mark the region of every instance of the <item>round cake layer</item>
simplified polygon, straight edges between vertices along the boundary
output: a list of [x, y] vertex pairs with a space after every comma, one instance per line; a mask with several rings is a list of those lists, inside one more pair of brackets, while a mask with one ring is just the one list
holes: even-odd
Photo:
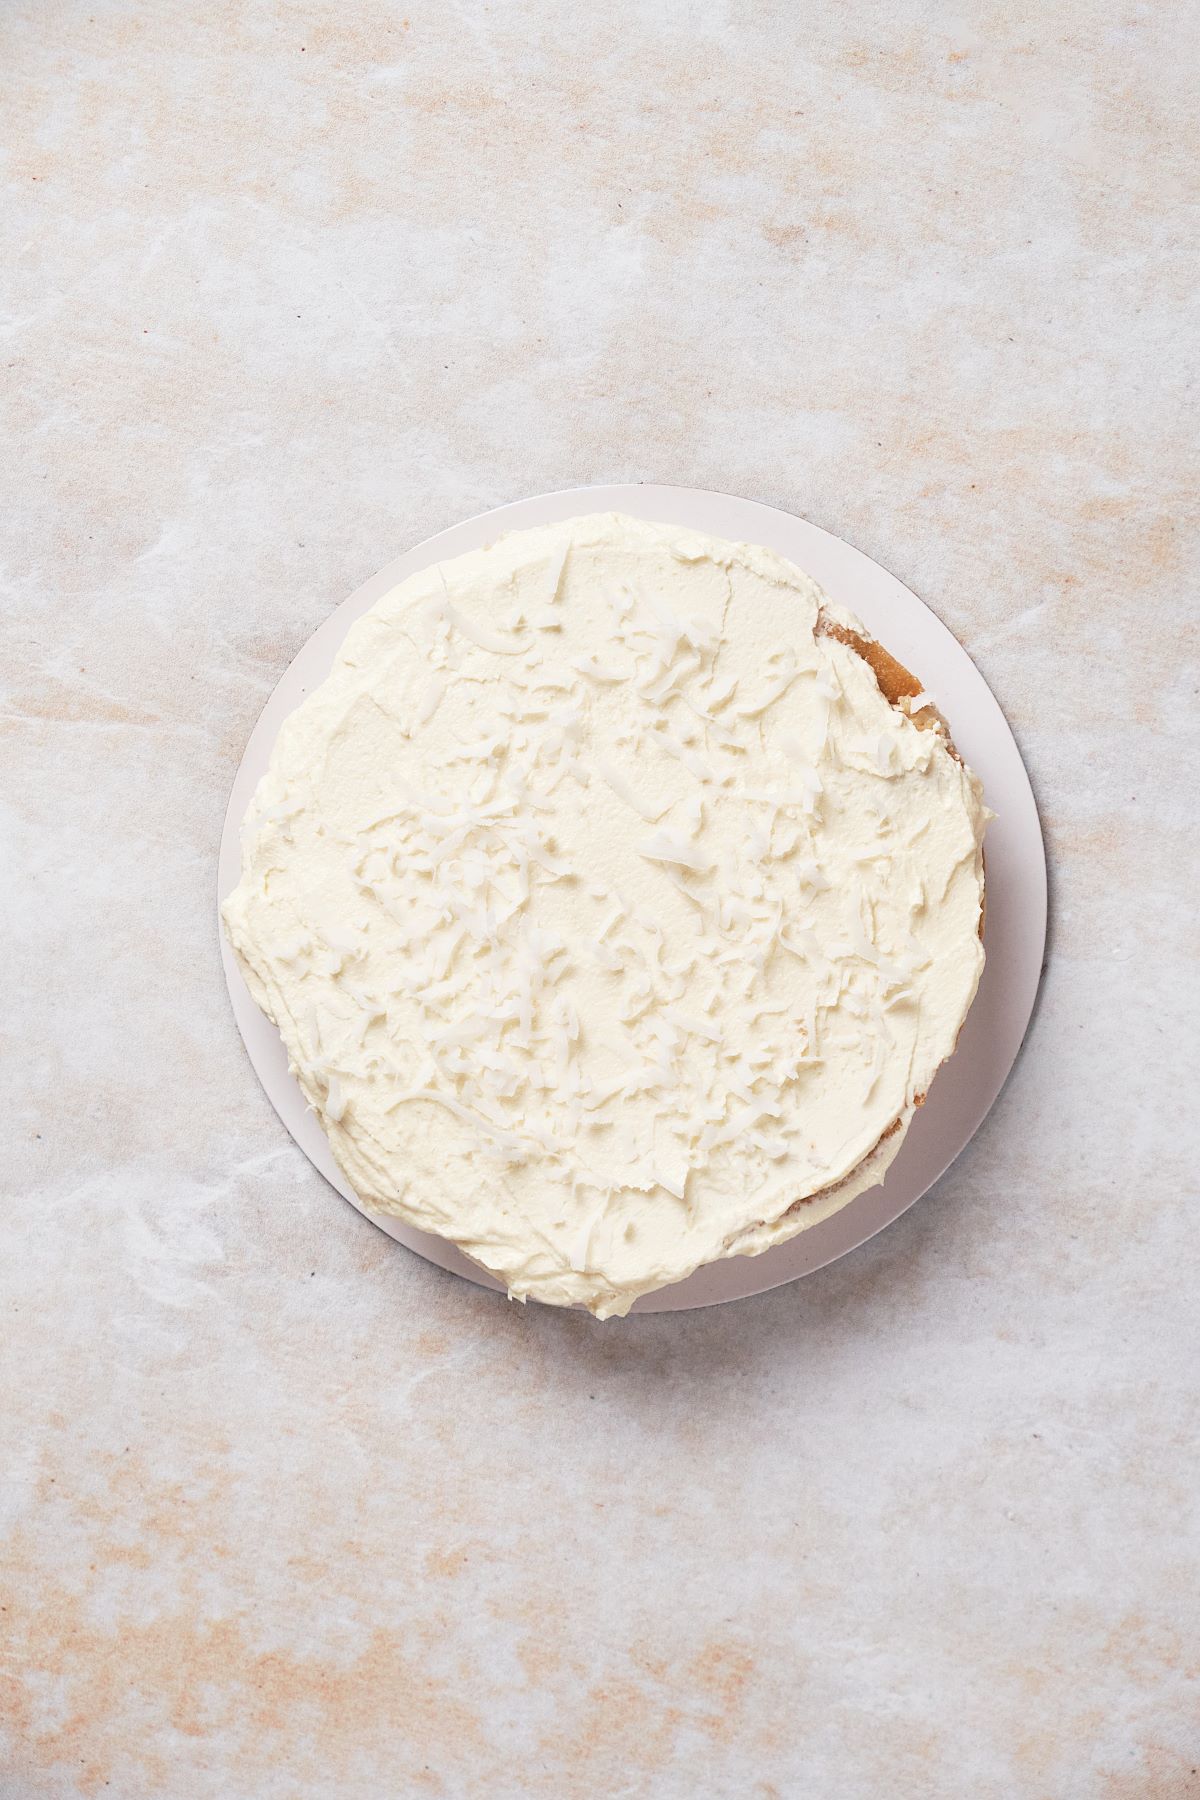
[[521, 1297], [584, 1305], [603, 1317], [719, 1256], [757, 1252], [814, 1222], [882, 1178], [938, 1066], [951, 1052], [980, 977], [984, 807], [979, 786], [906, 673], [802, 573], [772, 552], [610, 514], [521, 533], [411, 577], [352, 627], [329, 677], [285, 723], [244, 825], [242, 880], [223, 908], [227, 931], [255, 999], [276, 1025], [340, 1165], [363, 1202], [452, 1240]]

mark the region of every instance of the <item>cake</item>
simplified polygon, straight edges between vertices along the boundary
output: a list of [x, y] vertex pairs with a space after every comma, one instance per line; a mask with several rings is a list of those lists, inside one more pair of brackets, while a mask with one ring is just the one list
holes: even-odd
[[984, 799], [920, 683], [803, 572], [770, 550], [606, 513], [519, 533], [411, 576], [352, 626], [329, 676], [284, 723], [244, 823], [242, 877], [223, 907], [224, 925], [253, 998], [280, 1030], [293, 1071], [361, 1203], [453, 1242], [518, 1298], [585, 1307], [601, 1318], [719, 1258], [758, 1253], [813, 1225], [883, 1178], [938, 1068], [952, 1053], [982, 972]]

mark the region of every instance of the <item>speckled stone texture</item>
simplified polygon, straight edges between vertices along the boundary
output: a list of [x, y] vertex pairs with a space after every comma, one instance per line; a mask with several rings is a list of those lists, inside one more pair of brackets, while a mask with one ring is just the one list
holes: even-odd
[[[407, 1795], [774, 1800], [1179, 1800], [1200, 1792], [1197, 1225], [1194, 1131], [1198, 865], [1185, 757], [1197, 749], [1197, 8], [1189, 3], [611, 4], [12, 0], [0, 12], [2, 413], [0, 819], [6, 907], [0, 1303], [0, 1791], [7, 1800], [384, 1800]], [[609, 1324], [513, 1306], [424, 1266], [334, 1197], [287, 1139], [250, 1073], [220, 979], [214, 893], [217, 835], [232, 774], [265, 694], [331, 606], [405, 546], [468, 513], [544, 488], [627, 478], [721, 487], [797, 510], [866, 549], [925, 596], [976, 657], [1017, 729], [1043, 806], [1054, 884], [1049, 968], [1028, 1046], [992, 1118], [938, 1189], [874, 1244], [800, 1285], [722, 1310]]]

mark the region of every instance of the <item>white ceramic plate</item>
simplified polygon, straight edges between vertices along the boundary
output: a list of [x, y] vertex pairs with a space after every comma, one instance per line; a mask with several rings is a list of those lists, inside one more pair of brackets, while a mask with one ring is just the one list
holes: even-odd
[[[998, 704], [963, 648], [925, 605], [870, 558], [814, 525], [763, 504], [717, 493], [652, 485], [576, 488], [516, 502], [444, 530], [396, 559], [339, 606], [303, 647], [274, 690], [248, 742], [231, 794], [220, 848], [218, 892], [222, 900], [238, 882], [240, 867], [239, 826], [285, 717], [325, 678], [348, 628], [392, 587], [428, 565], [483, 547], [505, 532], [539, 526], [587, 513], [615, 510], [650, 520], [696, 528], [717, 537], [765, 545], [786, 556], [853, 612], [922, 682], [948, 720], [957, 748], [983, 781], [986, 797], [997, 816], [987, 832], [986, 970], [954, 1056], [938, 1075], [883, 1185], [867, 1191], [836, 1214], [756, 1258], [737, 1257], [700, 1269], [687, 1280], [636, 1301], [635, 1311], [677, 1310], [750, 1296], [808, 1274], [858, 1246], [906, 1211], [950, 1165], [986, 1116], [1012, 1067], [1029, 1021], [1040, 978], [1046, 927], [1046, 865], [1036, 806], [1021, 756]], [[499, 1286], [447, 1242], [362, 1207], [332, 1158], [326, 1138], [291, 1075], [281, 1039], [253, 1002], [222, 932], [222, 956], [234, 1012], [253, 1066], [280, 1118], [313, 1164], [341, 1194], [391, 1237], [439, 1266], [487, 1287]]]

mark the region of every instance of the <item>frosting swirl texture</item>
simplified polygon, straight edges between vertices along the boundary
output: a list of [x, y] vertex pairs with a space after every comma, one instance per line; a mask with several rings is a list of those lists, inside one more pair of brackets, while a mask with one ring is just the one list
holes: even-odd
[[930, 712], [915, 720], [888, 699], [850, 638], [862, 630], [795, 567], [770, 551], [612, 514], [510, 536], [406, 580], [350, 629], [329, 678], [286, 720], [244, 823], [242, 879], [223, 907], [226, 930], [255, 999], [280, 1030], [294, 1071], [361, 1201], [452, 1240], [520, 1297], [584, 1306], [604, 1318], [716, 1257], [757, 1252], [805, 1228], [882, 1177], [939, 1065], [951, 1053], [981, 973], [983, 794]]

